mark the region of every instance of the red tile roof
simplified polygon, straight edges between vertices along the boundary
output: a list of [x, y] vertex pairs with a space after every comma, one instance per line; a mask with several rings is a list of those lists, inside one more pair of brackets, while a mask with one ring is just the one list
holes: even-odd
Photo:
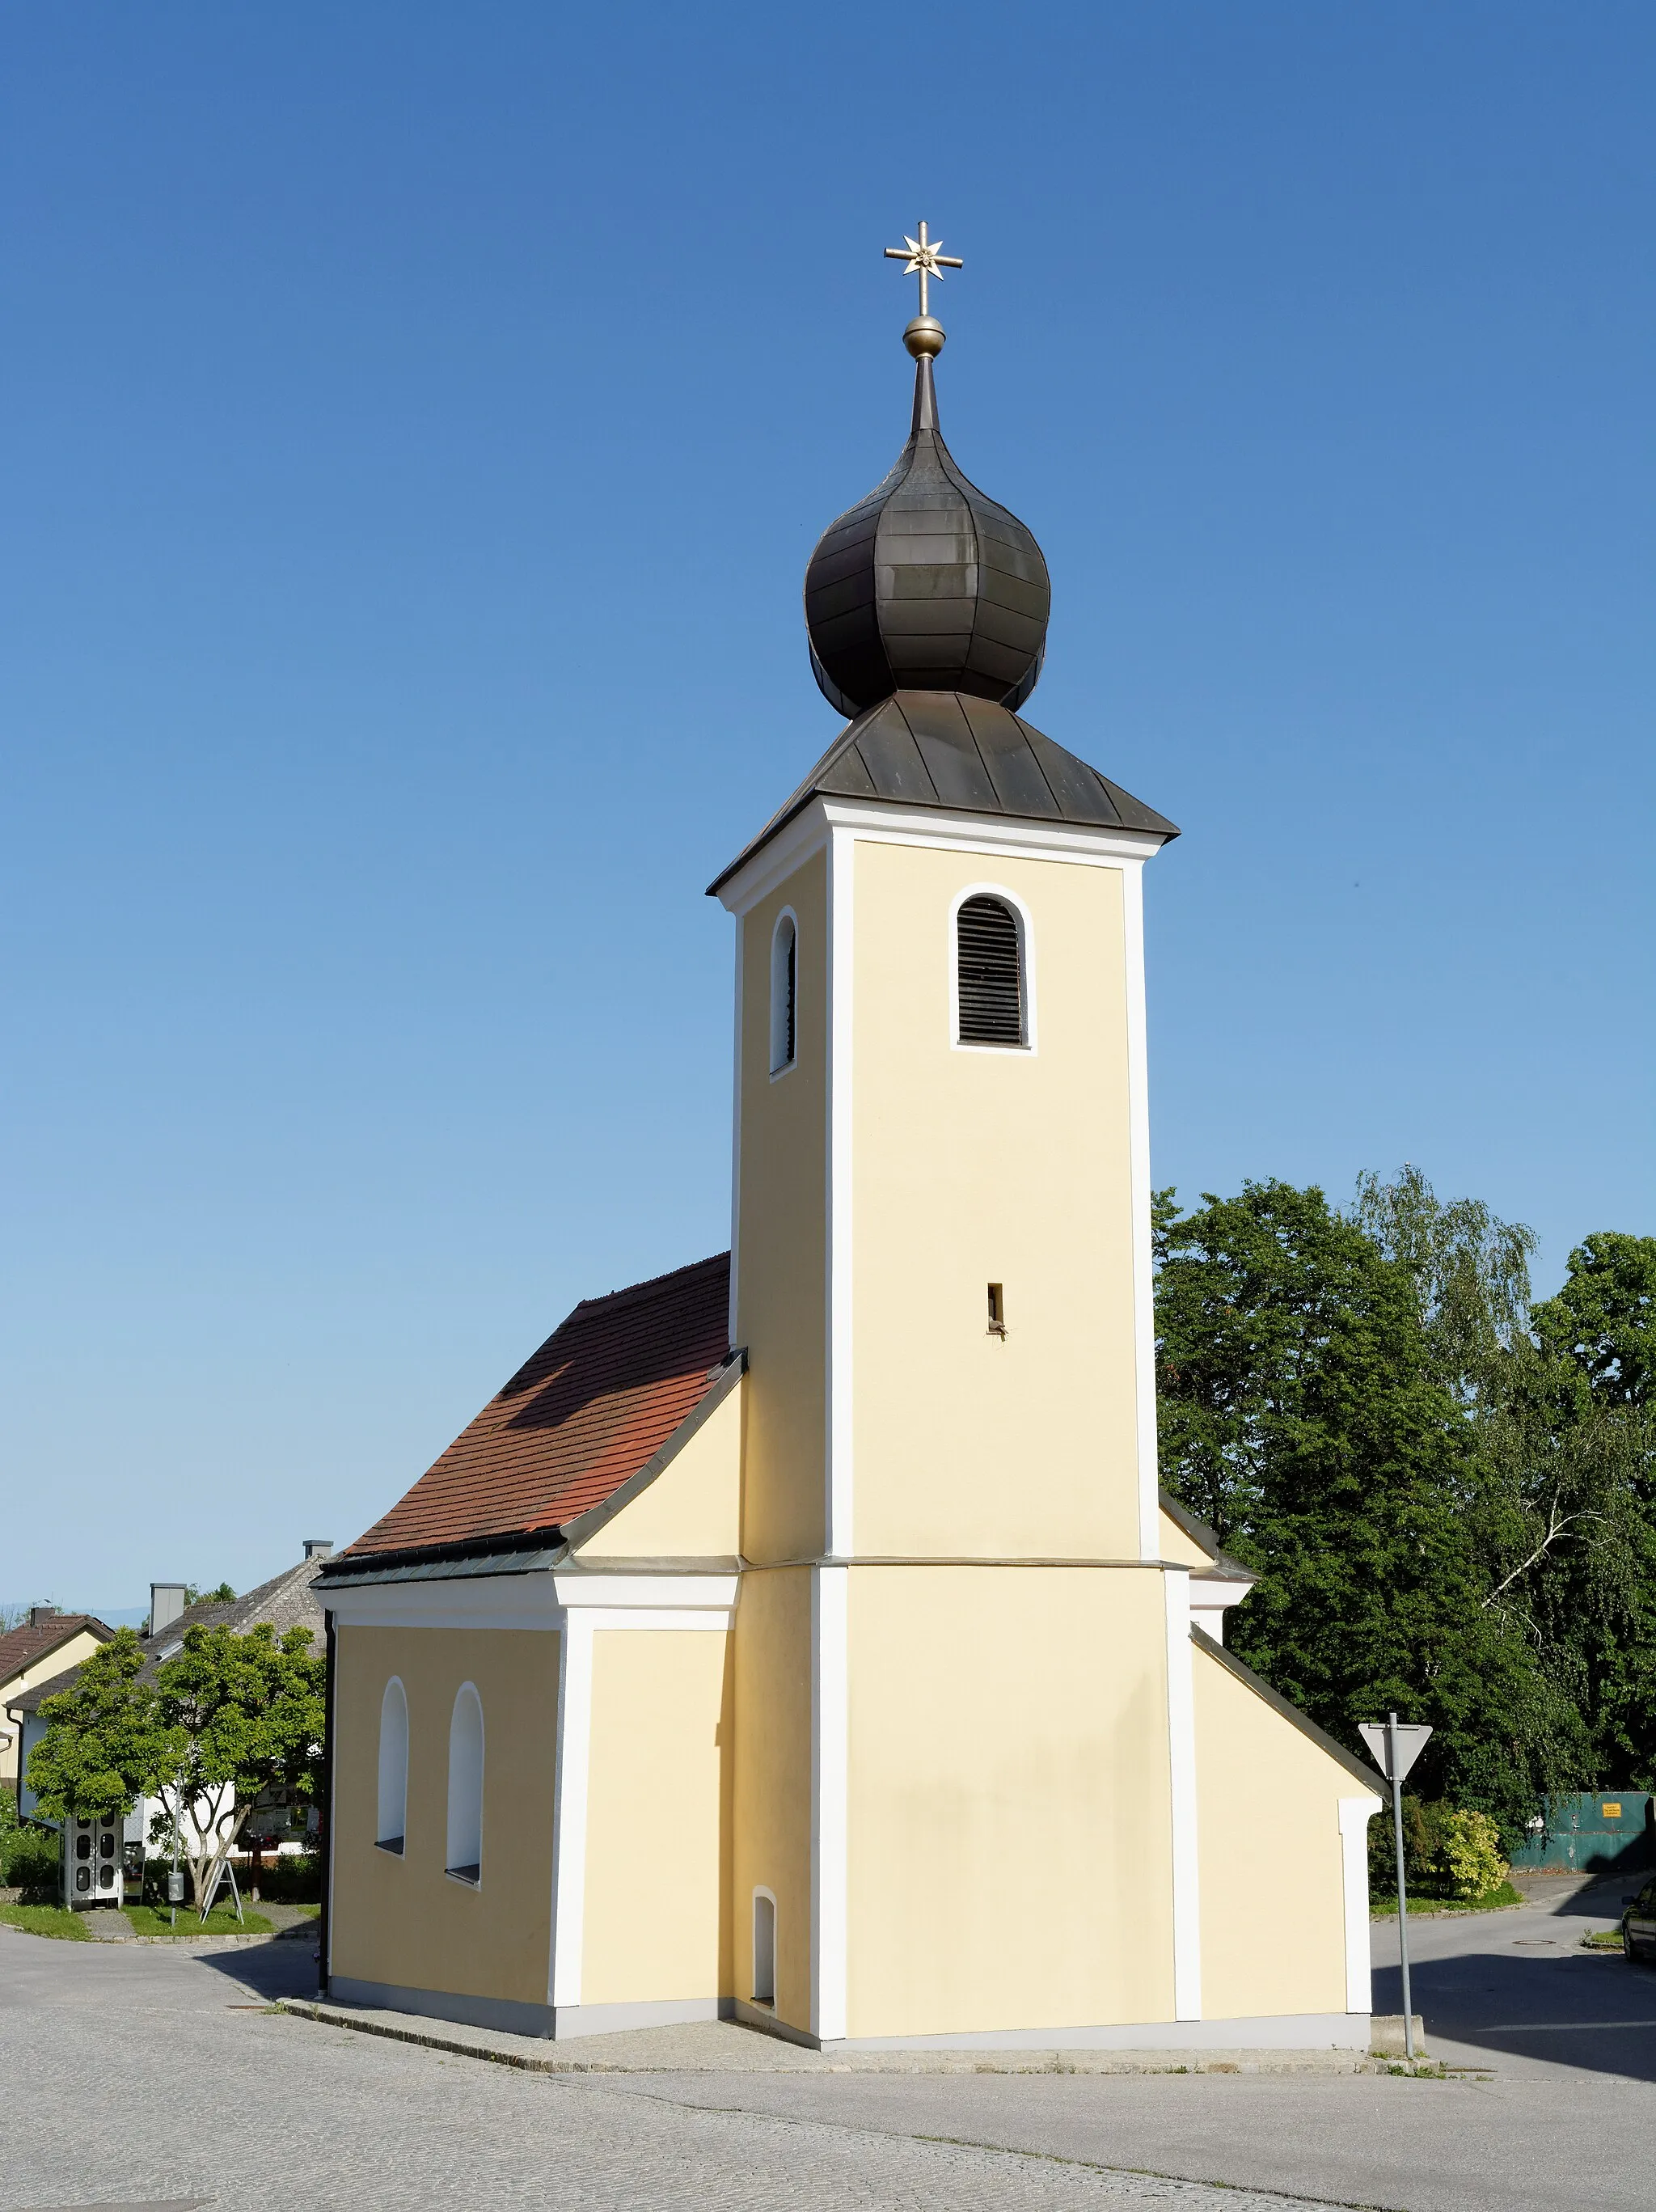
[[392, 1510], [336, 1558], [342, 1560], [556, 1529], [605, 1500], [646, 1464], [702, 1399], [728, 1358], [729, 1254], [722, 1254], [657, 1279], [579, 1304]]
[[88, 1631], [100, 1641], [109, 1641], [115, 1632], [97, 1618], [82, 1613], [54, 1614], [38, 1625], [24, 1624], [0, 1636], [0, 1685], [14, 1680], [19, 1674], [83, 1630]]

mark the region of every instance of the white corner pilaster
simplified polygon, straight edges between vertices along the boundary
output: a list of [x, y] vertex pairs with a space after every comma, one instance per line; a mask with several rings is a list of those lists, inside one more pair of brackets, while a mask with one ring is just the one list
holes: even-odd
[[1344, 1906], [1346, 1967], [1346, 2008], [1348, 2012], [1368, 2014], [1372, 2009], [1368, 1838], [1368, 1821], [1382, 1809], [1382, 1800], [1376, 1795], [1340, 1799], [1338, 1814], [1344, 1866]]
[[1173, 1891], [1173, 1928], [1175, 2019], [1198, 2021], [1202, 2017], [1198, 1819], [1190, 1609], [1190, 1577], [1188, 1568], [1168, 1565], [1162, 1574], [1166, 1625]]
[[563, 1616], [560, 1657], [555, 1788], [552, 1889], [552, 1953], [548, 2001], [555, 2008], [579, 2006], [581, 2000], [585, 1867], [591, 1718], [592, 1621], [585, 1611], [571, 1607]]
[[1128, 1057], [1128, 1109], [1134, 1325], [1136, 1434], [1140, 1558], [1149, 1560], [1161, 1557], [1156, 1383], [1152, 1217], [1142, 861], [1126, 860], [1121, 865]]
[[837, 2041], [847, 2034], [848, 1720], [848, 1569], [842, 1565], [813, 1568], [811, 1999], [811, 2032], [822, 2042]]
[[731, 1213], [731, 1249], [729, 1291], [729, 1341], [733, 1347], [738, 1344], [738, 1277], [740, 1247], [740, 1208], [742, 1159], [743, 997], [743, 949], [748, 918], [744, 913], [737, 915], [734, 966], [733, 1077]]

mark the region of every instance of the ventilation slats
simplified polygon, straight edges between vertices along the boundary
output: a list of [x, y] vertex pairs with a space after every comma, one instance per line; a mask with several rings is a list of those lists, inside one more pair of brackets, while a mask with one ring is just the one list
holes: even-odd
[[1005, 902], [991, 896], [976, 896], [964, 902], [958, 913], [957, 958], [960, 1042], [1019, 1047], [1025, 1042], [1019, 935], [1016, 919]]

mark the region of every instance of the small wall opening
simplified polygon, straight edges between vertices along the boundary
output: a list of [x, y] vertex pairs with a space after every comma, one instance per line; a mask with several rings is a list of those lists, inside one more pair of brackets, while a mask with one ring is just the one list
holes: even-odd
[[481, 1883], [484, 1735], [480, 1700], [474, 1685], [464, 1683], [456, 1697], [450, 1730], [446, 1872], [453, 1878], [477, 1887]]
[[773, 936], [771, 963], [770, 1036], [770, 1070], [773, 1075], [783, 1072], [795, 1064], [797, 1044], [797, 924], [792, 912], [785, 911], [778, 919]]
[[405, 1846], [409, 1723], [405, 1692], [399, 1679], [393, 1676], [387, 1683], [382, 1700], [379, 1747], [376, 1840], [379, 1848], [396, 1855], [403, 1855]]
[[1004, 1287], [1000, 1283], [990, 1282], [987, 1285], [987, 1332], [1004, 1339], [1006, 1334], [1006, 1326]]
[[774, 1898], [766, 1890], [755, 1889], [753, 1900], [753, 1953], [752, 2002], [773, 2008], [775, 2001], [776, 1929], [776, 1909]]

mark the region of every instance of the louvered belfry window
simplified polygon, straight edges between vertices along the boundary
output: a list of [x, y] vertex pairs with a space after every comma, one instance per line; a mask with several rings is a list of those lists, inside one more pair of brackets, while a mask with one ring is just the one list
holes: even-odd
[[965, 1043], [1019, 1047], [1026, 1042], [1020, 940], [1016, 920], [1005, 902], [990, 896], [979, 894], [965, 901], [959, 909], [957, 922], [959, 1042]]

